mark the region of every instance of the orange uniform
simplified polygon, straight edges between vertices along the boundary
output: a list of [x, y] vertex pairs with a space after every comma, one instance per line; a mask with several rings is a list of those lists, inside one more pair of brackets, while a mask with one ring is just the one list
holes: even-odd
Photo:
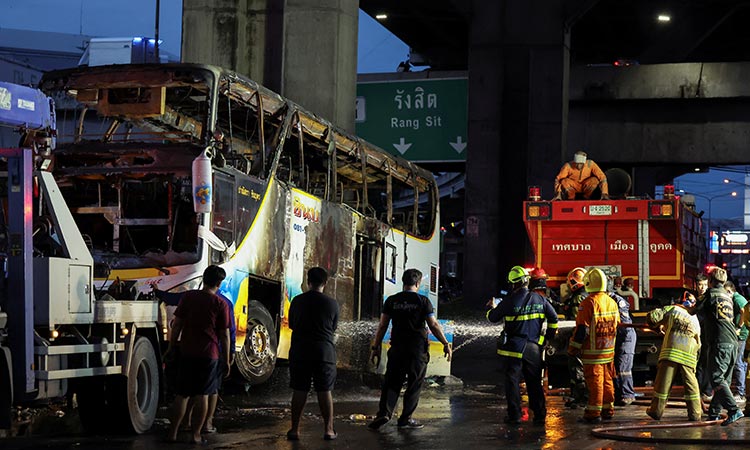
[[570, 162], [565, 163], [561, 169], [555, 180], [555, 192], [561, 194], [563, 199], [573, 199], [577, 193], [582, 193], [586, 199], [590, 198], [594, 190], [599, 186], [602, 194], [603, 195], [608, 195], [608, 186], [606, 177], [604, 173], [594, 161], [590, 160], [586, 160], [581, 169], [578, 169], [577, 164]]
[[617, 303], [606, 292], [592, 292], [581, 304], [576, 319], [576, 328], [569, 344], [569, 354], [579, 354], [584, 367], [584, 374], [589, 394], [588, 403], [584, 415], [585, 419], [595, 419], [599, 417], [610, 418], [614, 415], [614, 387], [613, 383], [615, 343], [617, 327], [620, 321]]

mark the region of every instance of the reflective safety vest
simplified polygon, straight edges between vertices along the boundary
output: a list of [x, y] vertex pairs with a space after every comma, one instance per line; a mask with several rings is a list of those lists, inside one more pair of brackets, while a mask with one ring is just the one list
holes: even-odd
[[582, 303], [576, 318], [576, 328], [570, 342], [570, 346], [581, 350], [581, 360], [583, 364], [603, 364], [612, 362], [614, 358], [617, 329], [620, 319], [617, 303], [605, 292], [598, 292], [590, 294]]
[[684, 308], [678, 305], [672, 305], [659, 309], [652, 310], [647, 317], [648, 324], [655, 327], [660, 326], [665, 327], [665, 332], [659, 357], [659, 361], [664, 360], [672, 361], [694, 369], [696, 367], [698, 354], [700, 347], [700, 325], [697, 317], [692, 315]]
[[[543, 296], [524, 287], [516, 290], [496, 307], [487, 312], [488, 321], [495, 322], [504, 321], [503, 338], [497, 351], [498, 355], [515, 358], [522, 358], [524, 349], [529, 342], [542, 345], [554, 338], [558, 327], [558, 318], [551, 303]], [[546, 333], [542, 335], [542, 325], [547, 320], [547, 328]]]

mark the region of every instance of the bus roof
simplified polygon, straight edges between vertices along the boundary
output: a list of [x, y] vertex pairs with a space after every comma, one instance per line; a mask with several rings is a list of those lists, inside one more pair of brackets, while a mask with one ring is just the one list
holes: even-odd
[[[300, 122], [307, 132], [329, 142], [333, 135], [338, 152], [344, 152], [350, 157], [365, 161], [367, 166], [380, 168], [382, 174], [391, 173], [396, 179], [416, 184], [420, 190], [426, 190], [428, 185], [435, 182], [432, 173], [411, 162], [390, 153], [345, 131], [323, 118], [309, 111], [243, 75], [220, 67], [210, 65], [179, 63], [161, 64], [119, 65], [74, 68], [47, 72], [40, 81], [40, 88], [49, 94], [53, 91], [89, 89], [166, 86], [205, 82], [217, 90], [222, 82], [237, 83], [234, 87], [238, 90], [243, 100], [257, 106], [257, 99], [252, 99], [258, 93], [265, 114], [273, 116], [288, 108], [297, 112]], [[214, 130], [208, 130], [201, 138], [212, 135]], [[203, 78], [196, 78], [195, 74], [201, 74]], [[367, 177], [376, 176], [369, 171]], [[365, 176], [353, 173], [352, 176]]]

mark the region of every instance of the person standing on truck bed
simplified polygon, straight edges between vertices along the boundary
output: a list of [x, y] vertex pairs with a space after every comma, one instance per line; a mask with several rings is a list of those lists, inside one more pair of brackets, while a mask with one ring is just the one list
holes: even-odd
[[307, 283], [308, 291], [296, 296], [292, 300], [288, 315], [289, 326], [292, 331], [291, 345], [289, 355], [290, 385], [293, 390], [292, 403], [291, 428], [287, 433], [287, 440], [298, 440], [300, 421], [312, 382], [317, 393], [318, 402], [324, 423], [324, 440], [333, 440], [338, 437], [333, 425], [333, 401], [331, 393], [335, 383], [337, 358], [334, 337], [338, 323], [339, 307], [337, 301], [323, 293], [328, 277], [326, 270], [319, 267], [312, 267], [307, 272]]
[[619, 323], [619, 313], [616, 302], [607, 294], [607, 277], [601, 269], [593, 268], [586, 273], [583, 280], [586, 291], [590, 294], [583, 302], [576, 319], [576, 326], [568, 348], [568, 353], [574, 356], [581, 355], [589, 397], [582, 421], [588, 423], [600, 423], [603, 419], [608, 420], [614, 417], [614, 351], [617, 327]]
[[587, 159], [587, 154], [582, 151], [577, 151], [574, 155], [573, 161], [565, 163], [555, 179], [555, 197], [551, 200], [571, 200], [575, 199], [576, 194], [582, 194], [585, 199], [590, 199], [595, 189], [599, 188], [601, 192], [601, 200], [609, 200], [607, 179], [605, 174], [593, 160]]
[[368, 427], [373, 430], [377, 430], [389, 421], [394, 411], [405, 380], [407, 384], [403, 400], [401, 414], [397, 422], [399, 429], [414, 429], [423, 428], [423, 424], [411, 417], [417, 407], [429, 360], [429, 343], [426, 327], [428, 327], [435, 337], [442, 343], [445, 356], [449, 362], [452, 356], [452, 350], [435, 315], [432, 304], [428, 298], [418, 293], [423, 275], [421, 271], [413, 268], [405, 271], [402, 276], [403, 291], [388, 297], [385, 301], [372, 347], [371, 359], [379, 365], [383, 339], [391, 321], [393, 322], [387, 363], [377, 415]]
[[[534, 412], [533, 423], [537, 425], [544, 425], [546, 418], [546, 405], [542, 383], [543, 358], [542, 360], [543, 343], [552, 341], [557, 331], [557, 315], [550, 302], [536, 291], [529, 291], [530, 278], [523, 266], [513, 266], [508, 275], [508, 280], [512, 285], [512, 292], [510, 296], [494, 308], [492, 303], [488, 303], [487, 319], [494, 323], [504, 321], [504, 329], [502, 333], [501, 345], [497, 352], [501, 357], [501, 372], [504, 376], [505, 393], [507, 402], [507, 415], [503, 422], [514, 425], [521, 424], [521, 407], [520, 384], [522, 376], [526, 383], [529, 399], [529, 407]], [[542, 335], [542, 326], [546, 320], [548, 325], [545, 335]], [[535, 280], [535, 288], [539, 288], [539, 282], [545, 280], [540, 277]]]
[[746, 387], [747, 365], [745, 351], [746, 342], [748, 337], [748, 329], [743, 320], [743, 310], [748, 303], [747, 299], [738, 292], [733, 282], [727, 281], [724, 286], [728, 293], [732, 296], [734, 308], [733, 312], [734, 322], [738, 332], [738, 346], [736, 359], [732, 375], [732, 383], [735, 387], [736, 391], [734, 397], [738, 404], [746, 404]]
[[188, 399], [193, 400], [192, 423], [192, 443], [203, 443], [201, 432], [204, 426], [208, 408], [208, 396], [217, 392], [219, 365], [220, 358], [224, 368], [225, 376], [229, 376], [230, 364], [230, 316], [227, 303], [216, 295], [219, 287], [226, 276], [226, 272], [220, 266], [212, 265], [206, 268], [203, 274], [203, 289], [193, 290], [184, 293], [174, 314], [175, 318], [165, 359], [176, 347], [178, 338], [180, 347], [179, 369], [177, 377], [176, 395], [173, 406], [173, 415], [167, 440], [172, 442], [176, 441], [180, 424], [186, 412]]
[[[571, 396], [566, 401], [565, 406], [569, 408], [583, 407], [587, 404], [588, 398], [588, 393], [584, 373], [583, 364], [579, 355], [574, 355], [568, 354], [567, 362], [567, 366], [569, 374]], [[583, 279], [586, 271], [582, 268], [574, 268], [568, 273], [566, 282], [570, 290], [569, 298], [563, 303], [563, 311], [566, 320], [575, 320], [582, 302], [587, 296], [584, 286]]]
[[737, 351], [737, 334], [733, 318], [734, 309], [732, 296], [722, 287], [727, 280], [726, 270], [716, 267], [709, 273], [709, 289], [705, 296], [704, 301], [697, 305], [697, 309], [703, 311], [705, 319], [702, 323], [706, 330], [707, 340], [703, 343], [708, 349], [708, 371], [713, 389], [713, 397], [708, 409], [709, 420], [720, 420], [722, 408], [727, 410], [727, 418], [721, 423], [722, 427], [730, 424], [745, 416], [738, 407], [730, 389], [731, 378]]
[[673, 379], [676, 373], [680, 374], [684, 384], [684, 397], [687, 405], [688, 421], [700, 421], [702, 412], [698, 382], [695, 375], [698, 353], [701, 347], [700, 336], [700, 325], [696, 316], [690, 314], [689, 310], [695, 305], [695, 297], [686, 290], [681, 299], [675, 300], [676, 304], [650, 311], [647, 317], [647, 324], [652, 328], [662, 330], [664, 336], [659, 356], [652, 400], [646, 414], [656, 420], [660, 420], [662, 416], [667, 403]]

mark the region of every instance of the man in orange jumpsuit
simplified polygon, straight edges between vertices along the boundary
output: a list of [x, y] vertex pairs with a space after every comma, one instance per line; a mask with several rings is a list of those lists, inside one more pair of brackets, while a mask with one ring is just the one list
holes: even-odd
[[587, 200], [591, 197], [595, 189], [599, 186], [601, 193], [601, 199], [605, 200], [609, 198], [607, 180], [605, 174], [593, 160], [587, 159], [586, 152], [579, 151], [574, 154], [574, 161], [565, 163], [558, 174], [555, 180], [555, 196], [553, 200], [569, 199], [571, 200], [575, 198], [576, 194], [582, 194]]
[[590, 294], [581, 304], [576, 319], [576, 327], [569, 343], [568, 352], [572, 356], [580, 355], [584, 369], [584, 374], [589, 395], [583, 419], [586, 423], [600, 423], [602, 419], [607, 420], [613, 418], [615, 394], [613, 382], [614, 374], [614, 359], [616, 332], [620, 319], [617, 303], [607, 293], [607, 277], [601, 269], [593, 268], [586, 273], [583, 280], [586, 291]]

